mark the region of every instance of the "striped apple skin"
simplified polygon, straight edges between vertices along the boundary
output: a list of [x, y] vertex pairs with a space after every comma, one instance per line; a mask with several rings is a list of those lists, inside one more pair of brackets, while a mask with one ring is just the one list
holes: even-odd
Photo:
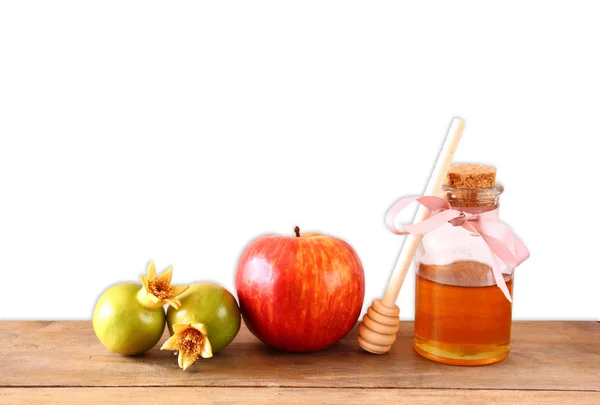
[[267, 235], [254, 240], [243, 252], [239, 261], [236, 276], [236, 287], [243, 319], [249, 330], [264, 343], [279, 350], [294, 352], [306, 352], [324, 349], [341, 340], [355, 325], [361, 312], [365, 292], [364, 273], [361, 261], [352, 247], [341, 239], [319, 234], [306, 234], [299, 237]]

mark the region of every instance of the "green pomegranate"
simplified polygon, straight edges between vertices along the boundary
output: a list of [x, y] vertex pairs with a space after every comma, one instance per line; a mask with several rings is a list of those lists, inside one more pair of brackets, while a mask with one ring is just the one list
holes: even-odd
[[240, 328], [241, 318], [239, 307], [235, 298], [230, 292], [220, 285], [213, 283], [204, 282], [194, 284], [178, 298], [181, 304], [179, 308], [170, 307], [167, 311], [167, 324], [172, 337], [163, 346], [160, 350], [175, 350], [179, 352], [179, 366], [185, 369], [195, 362], [199, 357], [207, 358], [212, 356], [213, 352], [218, 352], [230, 344], [237, 334]]
[[163, 306], [169, 304], [174, 307], [179, 307], [179, 301], [175, 298], [188, 288], [183, 286], [171, 286], [172, 267], [157, 277], [154, 265], [150, 263], [146, 277], [141, 277], [142, 285], [134, 283], [124, 283], [112, 286], [101, 295], [96, 304], [93, 316], [93, 327], [96, 335], [102, 344], [111, 351], [124, 355], [134, 355], [142, 353], [150, 349], [156, 345], [163, 334], [165, 323], [165, 314]]

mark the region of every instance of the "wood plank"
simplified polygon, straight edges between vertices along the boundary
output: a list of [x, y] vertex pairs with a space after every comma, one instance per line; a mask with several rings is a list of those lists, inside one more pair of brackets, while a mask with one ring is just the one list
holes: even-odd
[[563, 390], [600, 391], [600, 322], [514, 322], [512, 352], [504, 362], [484, 367], [463, 367], [442, 365], [422, 358], [412, 348], [412, 322], [402, 322], [397, 341], [389, 354], [378, 356], [363, 352], [356, 343], [356, 329], [339, 344], [322, 352], [307, 354], [289, 354], [268, 349], [243, 328], [231, 346], [211, 359], [201, 360], [185, 372], [177, 368], [175, 355], [158, 350], [158, 346], [144, 355], [133, 357], [124, 357], [108, 352], [97, 340], [89, 322], [40, 322], [2, 321], [0, 325], [0, 334], [3, 338], [4, 350], [0, 351], [0, 387], [55, 386], [87, 386], [110, 387], [126, 386], [267, 387], [306, 387], [425, 388]]
[[524, 404], [562, 405], [566, 404], [593, 405], [600, 403], [600, 393], [592, 392], [544, 391], [476, 390], [452, 390], [374, 389], [285, 388], [206, 388], [184, 387], [149, 388], [123, 388], [0, 388], [0, 403], [7, 405], [36, 404], [61, 405], [75, 404], [104, 405], [118, 404], [145, 405], [156, 403], [167, 405], [178, 405], [190, 403], [241, 404], [245, 403], [258, 404], [299, 404], [315, 403], [326, 404], [362, 405], [376, 403], [399, 403], [411, 405], [434, 404], [454, 405], [475, 404]]

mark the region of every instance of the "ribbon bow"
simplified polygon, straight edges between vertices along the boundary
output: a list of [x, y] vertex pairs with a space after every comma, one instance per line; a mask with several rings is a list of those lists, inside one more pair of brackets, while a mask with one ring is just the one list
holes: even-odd
[[[515, 268], [529, 257], [529, 252], [523, 243], [512, 231], [508, 226], [500, 222], [498, 218], [498, 209], [491, 210], [480, 214], [473, 214], [454, 209], [445, 199], [433, 196], [423, 196], [419, 197], [409, 197], [403, 198], [395, 203], [388, 212], [386, 216], [386, 225], [391, 232], [400, 235], [421, 235], [448, 223], [454, 226], [460, 226], [482, 237], [492, 253], [492, 270], [497, 285], [502, 291], [507, 299], [512, 302], [510, 294], [507, 287], [498, 262], [498, 258], [511, 268]], [[407, 206], [415, 200], [432, 212], [430, 217], [418, 223], [404, 226], [405, 231], [400, 230], [394, 226], [394, 218]]]

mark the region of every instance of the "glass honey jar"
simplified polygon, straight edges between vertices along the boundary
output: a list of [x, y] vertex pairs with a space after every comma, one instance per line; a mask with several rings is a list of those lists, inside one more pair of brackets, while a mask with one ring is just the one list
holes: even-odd
[[[424, 234], [416, 256], [416, 291], [414, 345], [416, 351], [424, 357], [443, 363], [459, 365], [483, 365], [499, 362], [508, 356], [510, 348], [512, 313], [512, 302], [498, 286], [492, 270], [494, 264], [498, 265], [511, 298], [513, 290], [514, 268], [497, 259], [484, 239], [479, 234], [464, 227], [449, 223], [445, 224]], [[451, 165], [440, 195], [456, 210], [475, 215], [498, 210], [503, 187], [495, 182], [496, 171], [493, 167], [478, 165]]]

